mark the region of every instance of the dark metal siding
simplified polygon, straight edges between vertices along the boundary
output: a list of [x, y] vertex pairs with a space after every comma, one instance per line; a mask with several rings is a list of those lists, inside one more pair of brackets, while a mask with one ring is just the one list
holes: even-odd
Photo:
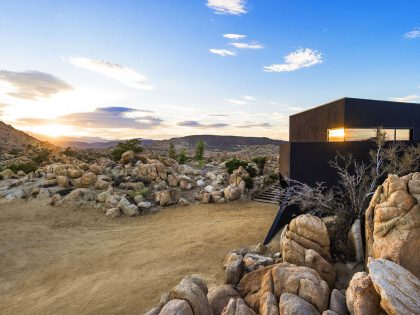
[[389, 128], [414, 128], [413, 139], [411, 140], [420, 140], [420, 104], [383, 101], [369, 100], [362, 99], [346, 98], [345, 101], [345, 128], [372, 128], [380, 127]]
[[323, 142], [327, 141], [327, 129], [344, 127], [344, 109], [345, 99], [341, 99], [306, 111], [290, 116], [289, 121], [289, 137], [291, 142]]

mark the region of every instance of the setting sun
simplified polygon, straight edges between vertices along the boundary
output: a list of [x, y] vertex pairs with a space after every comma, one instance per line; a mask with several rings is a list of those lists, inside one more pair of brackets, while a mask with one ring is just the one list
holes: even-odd
[[56, 137], [64, 136], [74, 134], [74, 128], [70, 126], [62, 125], [42, 125], [38, 126], [33, 126], [22, 129], [27, 131], [43, 135], [55, 138]]

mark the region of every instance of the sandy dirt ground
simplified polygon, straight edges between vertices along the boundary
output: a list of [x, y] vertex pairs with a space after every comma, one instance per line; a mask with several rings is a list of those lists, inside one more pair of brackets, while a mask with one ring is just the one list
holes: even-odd
[[228, 251], [241, 246], [257, 244], [263, 239], [277, 211], [276, 205], [248, 202], [236, 202], [223, 205], [195, 205], [179, 208], [167, 208], [157, 213], [131, 218], [123, 217], [111, 220], [106, 218], [101, 210], [95, 209], [81, 210], [46, 206], [45, 202], [19, 202], [0, 205], [0, 313], [5, 314], [142, 314], [157, 304], [161, 294], [168, 291], [184, 277], [192, 273], [199, 274], [206, 280], [209, 286], [222, 283], [224, 275], [221, 262]]

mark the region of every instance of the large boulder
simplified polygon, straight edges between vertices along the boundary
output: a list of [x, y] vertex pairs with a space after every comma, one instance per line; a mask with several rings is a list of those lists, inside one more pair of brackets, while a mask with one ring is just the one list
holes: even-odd
[[336, 275], [335, 267], [331, 264], [330, 245], [329, 235], [325, 224], [320, 218], [308, 214], [301, 215], [291, 221], [283, 230], [280, 237], [280, 244], [283, 261], [301, 266], [305, 266], [315, 270], [328, 284], [330, 288], [332, 288]]
[[87, 172], [82, 175], [80, 179], [80, 186], [86, 188], [90, 186], [95, 184], [97, 179], [97, 175], [95, 173], [91, 172]]
[[175, 299], [186, 300], [192, 308], [193, 314], [211, 315], [211, 308], [208, 302], [207, 296], [208, 290], [206, 285], [203, 280], [196, 276], [188, 276], [182, 280], [179, 284], [170, 291], [170, 298]]
[[214, 287], [210, 289], [207, 296], [209, 303], [214, 315], [220, 315], [229, 302], [231, 298], [236, 299], [240, 298], [238, 293], [232, 285], [226, 284], [227, 285], [222, 285]]
[[370, 276], [365, 272], [357, 272], [353, 277], [349, 284], [349, 286], [346, 291], [346, 301], [347, 307], [351, 315], [375, 315], [380, 314], [381, 310], [380, 305], [380, 297], [376, 291], [374, 287]]
[[174, 174], [169, 174], [167, 177], [167, 181], [169, 186], [173, 187], [177, 187], [179, 184], [180, 180], [178, 176]]
[[237, 200], [240, 199], [241, 195], [242, 192], [240, 187], [233, 185], [235, 184], [230, 184], [229, 186], [224, 189], [224, 194], [227, 199], [231, 201]]
[[194, 314], [188, 301], [180, 299], [174, 299], [170, 301], [161, 309], [161, 311], [157, 314], [162, 315], [194, 315]]
[[61, 206], [62, 206], [85, 207], [91, 205], [90, 201], [95, 201], [96, 199], [96, 194], [93, 190], [86, 188], [79, 188], [72, 191], [67, 195], [56, 203], [56, 205]]
[[118, 208], [121, 210], [122, 214], [129, 216], [135, 216], [139, 215], [139, 210], [137, 206], [133, 204], [132, 204], [124, 197], [122, 197], [118, 205]]
[[260, 300], [259, 311], [259, 315], [277, 315], [279, 314], [279, 310], [278, 303], [273, 293], [269, 291], [267, 291], [261, 296]]
[[383, 184], [378, 187], [365, 214], [366, 220], [365, 226], [366, 240], [366, 259], [369, 257], [391, 260], [402, 266], [411, 272], [417, 277], [420, 278], [420, 250], [420, 204], [420, 171], [400, 178], [396, 175], [389, 175]]
[[369, 274], [374, 287], [379, 294], [381, 299], [380, 304], [382, 308], [386, 313], [391, 315], [404, 314], [420, 314], [420, 280], [415, 276], [401, 266], [391, 261], [383, 259], [374, 259], [370, 258], [368, 264]]
[[304, 299], [294, 294], [289, 293], [285, 293], [281, 295], [279, 305], [280, 315], [318, 315], [320, 314], [314, 306], [310, 303], [309, 303]]
[[330, 298], [329, 306], [329, 310], [334, 312], [340, 315], [348, 315], [349, 313], [347, 308], [345, 296], [338, 290], [333, 288]]
[[121, 155], [120, 163], [122, 164], [126, 164], [131, 163], [134, 159], [135, 154], [134, 153], [132, 150], [129, 150], [125, 152]]
[[159, 203], [162, 206], [166, 206], [178, 204], [181, 194], [181, 192], [179, 188], [171, 188], [171, 189], [160, 191], [156, 193], [156, 196], [155, 201]]
[[8, 179], [14, 177], [15, 175], [12, 170], [8, 169], [6, 169], [0, 172], [0, 177], [4, 179]]
[[278, 265], [272, 269], [274, 295], [278, 298], [284, 293], [291, 293], [297, 295], [313, 305], [321, 313], [328, 309], [328, 305], [330, 292], [328, 285], [319, 275], [315, 270], [302, 266], [284, 265], [284, 263]]
[[160, 180], [166, 180], [167, 178], [167, 169], [165, 165], [159, 161], [158, 161], [147, 164], [142, 164], [137, 167], [136, 171], [139, 176], [150, 182]]
[[222, 315], [256, 315], [256, 313], [250, 308], [246, 304], [243, 299], [239, 298], [240, 299], [231, 299], [225, 309], [223, 310]]
[[231, 284], [236, 285], [239, 281], [244, 271], [243, 256], [235, 254], [236, 253], [231, 253], [226, 260], [225, 265], [226, 270], [225, 271], [226, 278], [225, 279], [225, 283], [227, 284]]

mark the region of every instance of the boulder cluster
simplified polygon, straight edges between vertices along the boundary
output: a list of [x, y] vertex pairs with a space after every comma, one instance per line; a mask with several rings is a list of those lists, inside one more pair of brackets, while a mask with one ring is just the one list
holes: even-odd
[[[420, 314], [420, 281], [418, 277], [418, 267], [419, 231], [420, 221], [419, 217], [420, 173], [415, 173], [402, 177], [392, 175], [378, 188], [366, 212], [366, 244], [362, 242], [360, 221], [356, 220], [349, 233], [349, 242], [354, 245], [356, 263], [350, 264], [346, 276], [349, 280], [343, 288], [338, 262], [333, 263], [330, 246], [330, 237], [324, 221], [320, 218], [307, 214], [296, 217], [281, 232], [279, 250], [274, 253], [262, 244], [253, 249], [245, 248], [230, 251], [222, 264], [225, 271], [225, 283], [208, 289], [203, 280], [196, 276], [187, 277], [169, 293], [162, 296], [160, 304], [146, 315], [170, 314], [237, 315], [250, 314], [273, 315], [298, 315], [302, 314], [345, 315]], [[366, 270], [357, 272], [356, 265], [363, 267], [363, 247], [366, 248]]]
[[250, 181], [250, 176], [244, 168], [240, 167], [231, 174], [228, 173], [224, 163], [209, 163], [204, 166], [199, 167], [193, 163], [180, 165], [177, 161], [167, 157], [140, 154], [136, 154], [132, 151], [127, 151], [122, 154], [120, 162], [116, 163], [106, 158], [99, 158], [89, 164], [73, 158], [63, 157], [58, 161], [40, 168], [35, 172], [27, 174], [20, 172], [15, 175], [11, 169], [4, 169], [0, 174], [0, 203], [17, 199], [42, 199], [49, 200], [51, 204], [58, 206], [89, 207], [103, 207], [106, 217], [115, 218], [122, 215], [131, 216], [136, 216], [146, 211], [153, 211], [162, 207], [174, 205], [184, 206], [193, 203], [213, 203], [220, 204], [240, 199], [248, 199], [252, 193], [246, 188], [246, 181]]

